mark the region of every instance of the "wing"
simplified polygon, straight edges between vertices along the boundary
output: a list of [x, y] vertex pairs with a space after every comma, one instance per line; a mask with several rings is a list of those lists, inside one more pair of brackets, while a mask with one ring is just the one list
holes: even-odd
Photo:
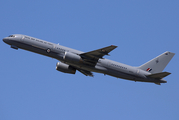
[[91, 66], [95, 66], [98, 61], [99, 58], [103, 58], [104, 55], [110, 55], [108, 53], [110, 52], [118, 46], [111, 45], [111, 46], [106, 47], [96, 50], [80, 54], [80, 55], [82, 58], [85, 64], [87, 64]]
[[83, 53], [79, 55], [83, 57], [97, 59], [98, 61], [98, 59], [103, 57], [105, 55], [110, 55], [108, 53], [110, 52], [118, 46], [111, 45], [111, 46], [106, 47], [96, 50], [84, 53]]
[[[80, 54], [80, 55], [82, 58], [85, 64], [89, 65], [90, 66], [95, 66], [98, 61], [99, 58], [103, 58], [104, 55], [109, 55], [108, 53], [110, 52], [118, 46], [111, 45], [111, 46], [106, 47], [96, 50]], [[89, 71], [78, 68], [76, 68], [77, 70], [87, 76], [92, 76], [93, 78], [93, 73]]]

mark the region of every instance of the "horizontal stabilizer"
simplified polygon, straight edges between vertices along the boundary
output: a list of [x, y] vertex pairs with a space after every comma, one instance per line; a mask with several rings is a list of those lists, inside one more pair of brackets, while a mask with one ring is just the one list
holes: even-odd
[[171, 74], [172, 73], [166, 72], [160, 72], [162, 73], [158, 73], [147, 75], [147, 77], [155, 78], [160, 79], [161, 79]]

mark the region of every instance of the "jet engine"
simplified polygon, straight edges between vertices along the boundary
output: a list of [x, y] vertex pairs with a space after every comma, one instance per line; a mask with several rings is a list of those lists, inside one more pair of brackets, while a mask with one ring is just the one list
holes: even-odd
[[65, 73], [74, 74], [76, 73], [76, 69], [72, 67], [69, 65], [59, 62], [56, 64], [56, 70], [60, 71]]
[[64, 54], [63, 59], [67, 62], [71, 62], [76, 63], [83, 62], [82, 58], [78, 55], [70, 52], [65, 52], [65, 56]]

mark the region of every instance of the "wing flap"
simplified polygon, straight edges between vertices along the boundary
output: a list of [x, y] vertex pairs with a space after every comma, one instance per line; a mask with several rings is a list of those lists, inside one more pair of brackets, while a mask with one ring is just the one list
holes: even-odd
[[89, 76], [93, 77], [94, 76], [92, 72], [85, 70], [81, 69], [77, 69], [78, 71], [87, 76]]

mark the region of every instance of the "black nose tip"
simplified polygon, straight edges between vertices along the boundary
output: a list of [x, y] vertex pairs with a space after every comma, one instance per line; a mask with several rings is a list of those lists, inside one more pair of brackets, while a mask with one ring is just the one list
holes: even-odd
[[5, 43], [7, 39], [4, 38], [3, 40]]
[[3, 42], [8, 43], [9, 40], [7, 38], [3, 38]]

